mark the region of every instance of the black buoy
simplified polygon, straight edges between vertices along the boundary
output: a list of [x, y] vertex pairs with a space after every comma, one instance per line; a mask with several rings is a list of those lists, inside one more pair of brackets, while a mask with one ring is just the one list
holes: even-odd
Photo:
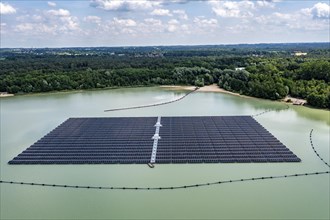
[[150, 168], [154, 168], [154, 164], [152, 163], [148, 163], [148, 165]]

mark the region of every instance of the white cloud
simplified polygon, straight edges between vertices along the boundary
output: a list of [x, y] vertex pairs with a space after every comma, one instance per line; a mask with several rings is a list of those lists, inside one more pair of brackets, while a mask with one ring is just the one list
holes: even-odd
[[16, 29], [17, 31], [24, 32], [29, 31], [34, 29], [34, 24], [30, 23], [23, 23], [18, 25], [17, 24]]
[[276, 12], [274, 12], [273, 15], [274, 16], [276, 20], [293, 20], [295, 19], [295, 15], [293, 14], [287, 14]]
[[212, 0], [208, 2], [212, 7], [213, 12], [217, 15], [221, 17], [230, 18], [240, 18], [253, 17], [254, 13], [253, 12], [259, 9], [267, 7], [269, 8], [273, 8], [275, 7], [275, 3], [279, 2], [281, 0], [262, 0], [254, 1], [250, 0], [234, 1], [228, 1]]
[[170, 34], [174, 32], [187, 33], [189, 33], [189, 25], [185, 24], [180, 24], [180, 21], [176, 19], [170, 19], [168, 22], [164, 23], [161, 20], [152, 18], [147, 18], [146, 20], [145, 18], [143, 23], [139, 24], [138, 29], [139, 34], [143, 35], [144, 36], [149, 37], [153, 34], [158, 33], [165, 33]]
[[300, 21], [302, 18], [297, 14], [296, 13], [288, 14], [276, 12], [273, 13], [267, 16], [262, 16], [264, 15], [255, 18], [255, 21], [259, 24], [263, 25], [268, 28], [271, 29], [276, 27], [277, 28], [282, 28], [284, 27], [293, 29], [298, 28], [299, 25], [300, 27]]
[[[43, 4], [46, 9], [29, 9], [19, 7], [26, 13], [18, 13], [8, 17], [12, 20], [4, 20], [8, 25], [1, 24], [1, 34], [5, 31], [18, 39], [39, 39], [44, 45], [56, 41], [60, 42], [64, 39], [68, 39], [68, 45], [80, 42], [84, 45], [90, 42], [94, 45], [121, 43], [127, 41], [131, 44], [188, 43], [208, 43], [212, 42], [227, 43], [247, 41], [277, 41], [279, 36], [284, 36], [282, 41], [287, 41], [304, 39], [317, 41], [327, 35], [329, 28], [329, 3], [318, 3], [308, 4], [308, 8], [301, 3], [287, 7], [287, 4], [276, 5], [277, 0], [222, 0], [190, 2], [185, 9], [183, 5], [171, 5], [181, 3], [186, 3], [190, 0], [89, 0], [96, 7], [110, 12], [102, 11], [98, 13], [82, 14], [66, 6], [53, 8], [46, 6], [47, 0]], [[104, 38], [104, 36], [111, 36], [111, 40]], [[205, 16], [198, 16], [201, 12]], [[311, 36], [305, 39], [305, 35]], [[198, 13], [199, 6], [201, 9]], [[94, 8], [90, 10], [98, 10]]]
[[284, 30], [287, 32], [294, 30], [311, 31], [329, 31], [329, 19], [314, 19], [313, 15], [310, 14], [303, 10], [299, 10], [301, 11], [297, 11], [289, 13], [285, 13], [275, 12], [271, 14], [266, 16], [262, 15], [255, 18], [254, 20], [260, 25], [263, 25], [260, 28], [264, 27], [265, 29], [274, 30]]
[[137, 25], [137, 24], [134, 20], [130, 19], [119, 19], [115, 17], [116, 18], [113, 18], [112, 24], [117, 25], [115, 26], [126, 27], [133, 27]]
[[189, 26], [185, 24], [181, 25], [181, 28], [184, 32], [189, 33], [190, 33]]
[[17, 25], [14, 30], [18, 32], [22, 32], [23, 34], [32, 35], [38, 35], [42, 33], [53, 34], [55, 30], [58, 27], [54, 26], [48, 26], [44, 24], [40, 23], [39, 24], [33, 23], [24, 23]]
[[174, 32], [178, 30], [179, 28], [179, 23], [176, 19], [172, 19], [169, 21], [168, 22], [166, 30], [169, 32]]
[[274, 8], [275, 4], [276, 1], [272, 0], [258, 0], [260, 1], [256, 1], [256, 5], [259, 7], [267, 7]]
[[164, 4], [176, 3], [183, 4], [188, 3], [190, 1], [195, 1], [193, 0], [158, 0]]
[[173, 10], [173, 14], [179, 15], [178, 16], [179, 18], [184, 20], [188, 20], [188, 16], [184, 10]]
[[241, 33], [245, 33], [250, 32], [256, 30], [253, 28], [255, 27], [250, 25], [244, 24], [239, 24], [231, 26], [230, 26], [226, 28], [230, 33], [236, 33], [234, 34]]
[[5, 23], [1, 22], [0, 25], [0, 32], [1, 34], [5, 34], [6, 32], [7, 23]]
[[100, 24], [102, 19], [100, 17], [96, 16], [86, 16], [85, 18], [84, 16], [84, 21], [92, 23]]
[[170, 32], [174, 32], [179, 28], [175, 25], [170, 25], [167, 27], [167, 31]]
[[43, 21], [43, 17], [39, 15], [34, 15], [33, 14], [32, 19], [37, 22]]
[[150, 37], [150, 33], [159, 33], [164, 31], [165, 26], [161, 20], [152, 18], [146, 18], [143, 23], [140, 23], [137, 27], [142, 36], [143, 35], [149, 35]]
[[64, 17], [60, 17], [60, 22], [61, 20], [62, 26], [61, 25], [60, 30], [67, 31], [71, 31], [80, 30], [78, 22], [78, 19], [75, 17], [70, 16], [66, 16]]
[[254, 14], [250, 11], [256, 8], [254, 2], [250, 1], [210, 1], [209, 4], [211, 4], [213, 12], [217, 15], [221, 17], [225, 17], [230, 18], [230, 17], [237, 18], [252, 17], [253, 15]]
[[80, 33], [81, 31], [79, 25], [79, 21], [77, 17], [71, 15], [70, 11], [63, 9], [59, 9], [57, 10], [51, 10], [39, 12], [40, 14], [27, 15], [21, 16], [16, 19], [19, 23], [15, 26], [14, 31], [22, 33], [26, 35], [37, 36], [43, 36], [43, 34], [51, 35], [68, 34]]
[[50, 24], [57, 27], [56, 30], [60, 32], [62, 31], [66, 32], [69, 31], [75, 31], [80, 30], [78, 20], [78, 18], [71, 15], [70, 11], [69, 11], [65, 9], [60, 9], [56, 10], [48, 10], [46, 13], [46, 19], [48, 22], [47, 26], [49, 24]]
[[90, 4], [90, 6], [97, 8], [98, 8], [109, 11], [126, 11], [145, 10], [151, 9], [154, 7], [161, 5], [161, 1], [138, 0], [92, 0]]
[[44, 21], [44, 18], [40, 15], [36, 14], [34, 15], [24, 15], [16, 17], [16, 20], [19, 22], [23, 22], [23, 23], [28, 21], [31, 22], [40, 22]]
[[189, 2], [193, 0], [91, 0], [90, 5], [90, 6], [101, 9], [111, 11], [128, 11], [147, 10], [151, 10], [155, 8], [156, 7], [158, 7], [171, 4], [184, 4]]
[[153, 15], [162, 16], [172, 16], [172, 15], [169, 10], [165, 9], [155, 9], [149, 14]]
[[198, 16], [200, 17], [195, 17], [193, 21], [197, 26], [202, 27], [208, 27], [213, 26], [213, 27], [217, 26], [218, 22], [217, 20], [212, 18], [210, 19], [208, 19], [203, 16]]
[[58, 9], [60, 10], [51, 10], [47, 11], [47, 14], [55, 16], [70, 16], [70, 12], [68, 10], [62, 9]]
[[[98, 33], [101, 34], [109, 34], [117, 36], [121, 36], [123, 34], [133, 36], [135, 36], [136, 33], [140, 31], [140, 23], [138, 24], [135, 20], [129, 19], [123, 19], [115, 17], [111, 20], [108, 20], [104, 22], [103, 22], [101, 26], [98, 26]], [[89, 30], [89, 34], [95, 34], [95, 32]]]
[[170, 19], [172, 20], [168, 21], [168, 24], [175, 25], [179, 24], [178, 20], [174, 19]]
[[157, 19], [151, 18], [146, 18], [148, 19], [144, 19], [144, 21], [147, 25], [156, 26], [161, 26], [162, 25], [162, 21]]
[[16, 9], [10, 5], [9, 4], [0, 2], [0, 14], [12, 14], [16, 13]]
[[48, 6], [52, 7], [56, 7], [56, 3], [54, 2], [47, 2]]
[[329, 19], [330, 15], [330, 5], [329, 5], [325, 3], [317, 3], [311, 8], [306, 8], [301, 10], [302, 13], [308, 16], [310, 16], [317, 19]]

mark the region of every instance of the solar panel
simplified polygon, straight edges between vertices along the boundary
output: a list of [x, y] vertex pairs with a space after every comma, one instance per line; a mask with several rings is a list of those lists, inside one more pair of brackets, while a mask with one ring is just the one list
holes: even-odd
[[129, 117], [107, 118], [70, 118], [42, 138], [13, 159], [8, 164], [124, 164], [169, 163], [249, 163], [272, 162], [298, 162], [302, 161], [253, 118], [249, 116], [197, 116], [195, 117]]

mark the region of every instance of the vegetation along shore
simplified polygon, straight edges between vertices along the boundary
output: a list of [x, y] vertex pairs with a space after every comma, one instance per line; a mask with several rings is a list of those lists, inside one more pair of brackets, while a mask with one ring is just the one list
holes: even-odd
[[[0, 48], [0, 63], [1, 67], [0, 82], [0, 91], [4, 94], [22, 94], [89, 89], [138, 86], [181, 85], [204, 87], [202, 86], [216, 84], [221, 88], [214, 86], [202, 88], [201, 90], [214, 90], [236, 94], [274, 100], [280, 100], [284, 99], [290, 102], [301, 104], [306, 103], [311, 106], [321, 108], [330, 108], [330, 51], [328, 43], [304, 43], [299, 44], [274, 44], [210, 46], [174, 46], [152, 47], [137, 47], [133, 48], [121, 47], [87, 48], [8, 49]], [[302, 53], [297, 53], [298, 49]]]

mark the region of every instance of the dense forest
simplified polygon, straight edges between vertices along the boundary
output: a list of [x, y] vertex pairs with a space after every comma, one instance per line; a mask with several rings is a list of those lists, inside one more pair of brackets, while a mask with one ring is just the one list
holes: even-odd
[[[289, 96], [306, 99], [309, 105], [322, 108], [330, 108], [330, 52], [329, 43], [321, 43], [319, 44], [291, 44], [208, 46], [146, 47], [90, 48], [28, 49], [0, 49], [0, 92], [19, 94], [55, 91], [131, 86], [176, 85], [191, 85], [202, 86], [216, 83], [224, 89], [246, 95], [275, 100]], [[307, 54], [298, 54], [298, 50]]]

